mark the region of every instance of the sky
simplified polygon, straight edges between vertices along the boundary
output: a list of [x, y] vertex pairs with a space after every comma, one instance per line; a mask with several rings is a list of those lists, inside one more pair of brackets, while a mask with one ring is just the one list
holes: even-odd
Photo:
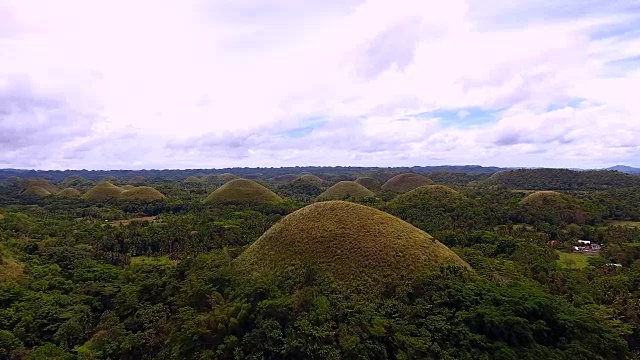
[[448, 1], [416, 0], [182, 0], [93, 1], [81, 0], [0, 0], [0, 168], [73, 169], [158, 169], [303, 166], [419, 166], [457, 164], [508, 166], [600, 168], [618, 164], [640, 166], [640, 0], [452, 0]]

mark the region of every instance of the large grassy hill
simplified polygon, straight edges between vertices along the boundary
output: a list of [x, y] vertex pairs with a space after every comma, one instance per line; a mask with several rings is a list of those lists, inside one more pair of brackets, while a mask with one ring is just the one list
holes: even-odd
[[371, 191], [379, 191], [381, 188], [381, 183], [376, 179], [372, 177], [364, 176], [363, 177], [359, 177], [354, 181], [357, 183], [363, 186]]
[[347, 199], [354, 200], [359, 200], [367, 198], [374, 197], [375, 195], [374, 193], [365, 187], [353, 181], [340, 181], [328, 189], [318, 196], [317, 201], [336, 200], [343, 200]]
[[83, 196], [84, 199], [94, 201], [105, 201], [115, 199], [119, 197], [125, 190], [119, 187], [118, 187], [107, 181], [105, 181], [98, 184], [86, 192]]
[[525, 197], [519, 204], [519, 212], [520, 220], [527, 223], [545, 222], [554, 224], [563, 223], [572, 223], [583, 224], [594, 216], [586, 202], [568, 195], [553, 191], [537, 191]]
[[431, 185], [435, 184], [432, 180], [422, 175], [414, 173], [403, 173], [395, 176], [388, 180], [382, 187], [383, 190], [394, 191], [392, 192], [402, 193], [410, 191], [418, 187], [427, 185]]
[[214, 191], [205, 199], [205, 203], [210, 204], [271, 204], [279, 202], [283, 200], [277, 195], [267, 188], [251, 180], [245, 179], [234, 179]]
[[26, 180], [21, 184], [21, 185], [23, 189], [27, 189], [34, 186], [37, 186], [46, 190], [50, 193], [54, 194], [61, 190], [56, 186], [47, 180], [46, 179], [38, 178], [30, 178]]
[[66, 188], [55, 194], [58, 197], [67, 197], [65, 198], [79, 197], [81, 196], [81, 192], [78, 190], [74, 188]]
[[341, 201], [327, 201], [310, 205], [287, 216], [273, 226], [235, 260], [240, 271], [259, 278], [273, 278], [285, 281], [290, 278], [299, 279], [311, 266], [320, 278], [330, 281], [345, 290], [362, 291], [366, 292], [380, 290], [387, 284], [397, 284], [414, 278], [424, 271], [444, 265], [458, 265], [464, 267], [469, 266], [449, 249], [426, 233], [395, 217], [379, 210], [358, 204]]
[[131, 189], [125, 191], [120, 194], [120, 198], [133, 201], [146, 202], [157, 201], [166, 199], [165, 195], [153, 188], [148, 186], [141, 186], [139, 187], [135, 187]]
[[29, 187], [20, 194], [21, 196], [30, 197], [35, 197], [40, 198], [48, 196], [52, 194], [52, 193], [42, 187], [34, 185]]

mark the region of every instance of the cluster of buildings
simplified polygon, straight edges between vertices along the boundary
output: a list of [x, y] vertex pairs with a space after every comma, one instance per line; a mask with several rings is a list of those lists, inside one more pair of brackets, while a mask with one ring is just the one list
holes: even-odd
[[601, 245], [590, 241], [591, 240], [578, 240], [579, 245], [576, 245], [572, 247], [572, 248], [574, 252], [591, 253], [599, 253], [600, 249], [601, 249]]

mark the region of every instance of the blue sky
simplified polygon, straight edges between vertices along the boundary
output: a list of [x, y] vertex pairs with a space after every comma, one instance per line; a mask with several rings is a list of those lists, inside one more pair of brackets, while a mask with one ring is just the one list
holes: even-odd
[[61, 0], [49, 5], [37, 0], [0, 0], [0, 89], [0, 166], [43, 169], [196, 168], [239, 166], [340, 165], [392, 166], [467, 164], [507, 166], [598, 167], [620, 164], [640, 166], [640, 104], [636, 94], [640, 88], [640, 3], [636, 0], [568, 0], [560, 1], [454, 0], [445, 2], [426, 0], [329, 0], [321, 2], [307, 0], [153, 1], [149, 0], [90, 3], [79, 0]]

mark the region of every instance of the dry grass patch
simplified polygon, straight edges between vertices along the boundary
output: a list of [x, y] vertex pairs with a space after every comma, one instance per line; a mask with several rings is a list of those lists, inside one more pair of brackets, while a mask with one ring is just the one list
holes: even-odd
[[399, 193], [403, 193], [408, 192], [421, 186], [430, 185], [436, 184], [430, 179], [422, 175], [414, 173], [403, 173], [395, 176], [388, 180], [382, 187], [382, 189]]
[[109, 182], [101, 182], [86, 192], [83, 196], [84, 199], [94, 201], [106, 201], [118, 198], [125, 190], [121, 188], [116, 186]]
[[23, 277], [24, 273], [24, 265], [17, 260], [9, 256], [5, 255], [0, 257], [0, 283], [8, 282], [12, 282], [19, 281]]
[[375, 292], [383, 289], [385, 284], [393, 284], [414, 278], [426, 270], [434, 269], [443, 265], [456, 265], [471, 269], [468, 265], [444, 245], [426, 233], [394, 216], [373, 208], [343, 201], [327, 201], [310, 205], [287, 216], [273, 226], [235, 260], [238, 269], [256, 278], [275, 278], [285, 281], [291, 277], [298, 279], [311, 267], [316, 268], [317, 276], [329, 280], [343, 290], [359, 292]]
[[144, 202], [150, 202], [154, 201], [165, 200], [167, 197], [157, 190], [151, 187], [147, 186], [143, 186], [139, 187], [135, 187], [131, 189], [125, 191], [120, 194], [120, 198], [127, 200], [137, 201]]
[[234, 179], [212, 192], [204, 201], [206, 204], [273, 204], [283, 201], [280, 197], [267, 188], [253, 181], [246, 179]]
[[353, 181], [340, 181], [328, 189], [318, 196], [317, 201], [336, 200], [343, 200], [348, 199], [359, 200], [371, 197], [375, 197], [374, 193], [365, 187]]
[[158, 217], [156, 216], [146, 216], [144, 217], [140, 217], [121, 220], [117, 220], [108, 222], [108, 224], [113, 225], [126, 225], [132, 222], [140, 222], [145, 221], [156, 222], [156, 221]]

